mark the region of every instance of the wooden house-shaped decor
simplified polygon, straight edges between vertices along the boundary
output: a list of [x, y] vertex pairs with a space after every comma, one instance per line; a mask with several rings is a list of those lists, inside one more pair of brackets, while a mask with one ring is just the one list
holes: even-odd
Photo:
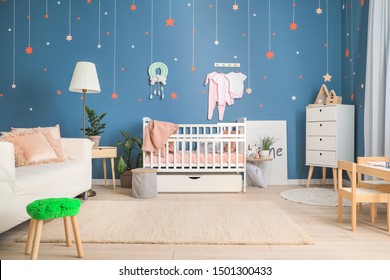
[[326, 105], [337, 104], [341, 104], [342, 102], [342, 98], [341, 96], [337, 96], [334, 90], [331, 90], [328, 97], [327, 97], [326, 101]]
[[324, 83], [321, 87], [314, 104], [317, 105], [325, 105], [326, 103], [326, 101], [330, 94], [326, 85]]

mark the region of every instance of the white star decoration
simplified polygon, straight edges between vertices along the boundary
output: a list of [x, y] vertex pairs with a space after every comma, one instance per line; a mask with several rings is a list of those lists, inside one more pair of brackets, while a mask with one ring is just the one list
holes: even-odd
[[318, 8], [317, 7], [316, 12], [318, 15], [322, 14], [322, 9], [320, 8]]
[[234, 11], [237, 11], [239, 8], [240, 7], [236, 4], [235, 3], [232, 7]]
[[16, 84], [12, 84], [11, 86], [14, 90], [16, 88]]
[[99, 49], [101, 49], [102, 45], [100, 44], [98, 44], [97, 47]]
[[214, 43], [215, 45], [219, 45], [219, 41], [217, 39]]
[[296, 101], [296, 97], [297, 98], [294, 94], [292, 97], [291, 95], [291, 100], [294, 101]]
[[72, 34], [71, 36], [70, 34], [66, 36], [66, 40], [69, 41], [73, 40], [72, 39]]

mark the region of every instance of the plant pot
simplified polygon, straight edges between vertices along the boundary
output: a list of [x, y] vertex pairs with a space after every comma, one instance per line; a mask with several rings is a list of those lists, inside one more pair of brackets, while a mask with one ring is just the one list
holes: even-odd
[[261, 150], [260, 153], [260, 158], [269, 158], [270, 156], [269, 157], [270, 153], [270, 150]]
[[126, 171], [126, 172], [120, 175], [120, 177], [121, 187], [126, 188], [131, 188], [132, 186], [132, 172], [130, 171]]
[[93, 142], [94, 142], [94, 146], [92, 147], [99, 147], [100, 140], [101, 136], [91, 136], [87, 137]]

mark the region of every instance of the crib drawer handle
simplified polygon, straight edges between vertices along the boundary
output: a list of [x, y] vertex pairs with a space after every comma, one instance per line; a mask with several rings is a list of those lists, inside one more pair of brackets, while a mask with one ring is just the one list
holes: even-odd
[[200, 176], [190, 176], [189, 178], [193, 180], [201, 179], [200, 178]]

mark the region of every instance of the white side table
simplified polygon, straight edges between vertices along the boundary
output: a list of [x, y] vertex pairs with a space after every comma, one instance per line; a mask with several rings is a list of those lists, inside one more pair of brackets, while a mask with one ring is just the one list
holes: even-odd
[[110, 158], [111, 160], [111, 167], [113, 184], [113, 188], [116, 189], [114, 164], [114, 160], [117, 156], [117, 147], [101, 146], [97, 147], [93, 147], [92, 152], [92, 159], [96, 159], [100, 158], [103, 159], [103, 167], [105, 184], [106, 188], [107, 186], [107, 173], [106, 158]]

